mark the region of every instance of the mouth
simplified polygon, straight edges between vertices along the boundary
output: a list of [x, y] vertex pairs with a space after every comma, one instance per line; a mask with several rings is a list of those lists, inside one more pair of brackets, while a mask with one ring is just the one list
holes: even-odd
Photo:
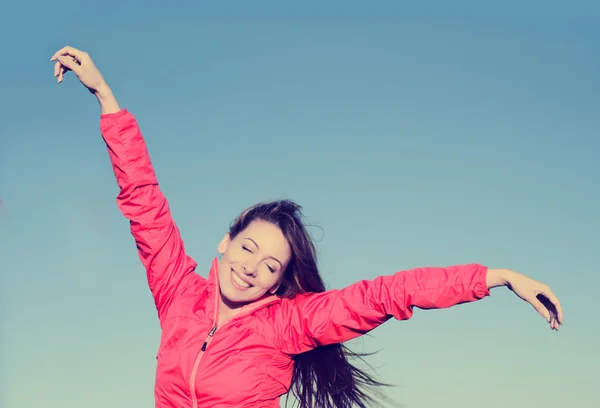
[[231, 270], [231, 278], [232, 282], [237, 289], [242, 290], [246, 290], [254, 286], [240, 276], [232, 269]]

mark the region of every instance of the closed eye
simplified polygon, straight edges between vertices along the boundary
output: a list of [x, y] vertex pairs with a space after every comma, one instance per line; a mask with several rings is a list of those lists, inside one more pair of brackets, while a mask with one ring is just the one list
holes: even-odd
[[252, 253], [252, 252], [248, 247], [244, 246], [242, 246], [243, 250], [247, 251], [248, 252]]
[[275, 269], [269, 265], [267, 264], [268, 269], [273, 273], [275, 272]]

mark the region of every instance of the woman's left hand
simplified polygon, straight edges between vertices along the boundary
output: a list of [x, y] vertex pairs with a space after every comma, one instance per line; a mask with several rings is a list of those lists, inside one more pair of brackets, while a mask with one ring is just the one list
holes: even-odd
[[488, 288], [504, 285], [513, 291], [518, 296], [522, 299], [531, 304], [538, 313], [547, 320], [553, 330], [558, 330], [563, 323], [563, 314], [562, 307], [559, 300], [549, 287], [546, 285], [514, 271], [503, 269], [488, 269]]

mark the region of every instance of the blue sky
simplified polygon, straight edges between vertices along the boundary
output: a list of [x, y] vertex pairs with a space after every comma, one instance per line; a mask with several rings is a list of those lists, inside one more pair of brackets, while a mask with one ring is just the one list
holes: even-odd
[[420, 7], [400, 2], [306, 2], [293, 6], [271, 1], [203, 3], [186, 1], [167, 6], [161, 2], [42, 2], [38, 0], [10, 5], [0, 17], [4, 53], [0, 131], [0, 249], [1, 290], [0, 405], [4, 407], [152, 407], [155, 356], [160, 331], [128, 225], [115, 206], [117, 189], [99, 131], [97, 102], [71, 75], [60, 87], [54, 81], [49, 57], [65, 44], [89, 51], [121, 103], [139, 119], [162, 185], [189, 250], [204, 275], [229, 222], [245, 207], [261, 200], [284, 197], [299, 201], [315, 228], [323, 276], [331, 288], [417, 266], [474, 262], [515, 269], [549, 284], [563, 301], [566, 325], [555, 334], [529, 306], [501, 287], [484, 301], [440, 311], [418, 311], [409, 322], [391, 321], [351, 346], [380, 353], [370, 359], [382, 380], [399, 385], [387, 394], [409, 408], [528, 407], [587, 407], [600, 405], [597, 380], [599, 364], [596, 289], [600, 283], [600, 190], [599, 9], [590, 2], [505, 2], [492, 8], [472, 2], [420, 2]]

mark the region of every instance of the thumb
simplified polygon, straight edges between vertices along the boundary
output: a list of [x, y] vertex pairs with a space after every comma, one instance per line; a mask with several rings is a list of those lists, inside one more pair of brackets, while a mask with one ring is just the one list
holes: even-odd
[[536, 297], [533, 298], [529, 300], [529, 302], [534, 308], [546, 321], [550, 322], [550, 314], [548, 310]]
[[80, 72], [81, 66], [76, 60], [69, 56], [59, 56], [57, 59], [62, 65], [71, 70], [75, 73], [77, 74]]

